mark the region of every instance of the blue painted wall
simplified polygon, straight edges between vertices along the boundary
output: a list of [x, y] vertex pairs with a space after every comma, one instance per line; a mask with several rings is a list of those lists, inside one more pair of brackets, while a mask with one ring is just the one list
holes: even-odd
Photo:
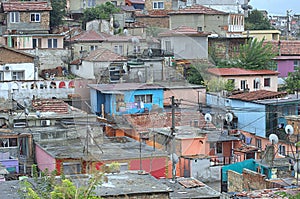
[[124, 91], [123, 90], [124, 98], [124, 105], [121, 109], [117, 109], [118, 104], [117, 103], [116, 98], [117, 94], [108, 94], [106, 93], [104, 94], [98, 91], [96, 95], [95, 94], [95, 90], [91, 88], [91, 102], [94, 114], [95, 113], [102, 114], [101, 111], [101, 104], [104, 104], [104, 108], [105, 114], [109, 114], [109, 115], [113, 114], [117, 115], [128, 114], [141, 113], [145, 110], [140, 108], [140, 104], [135, 102], [135, 95], [152, 95], [152, 103], [144, 103], [144, 108], [148, 109], [149, 111], [151, 110], [153, 105], [155, 104], [162, 108], [163, 108], [163, 99], [164, 93], [163, 89], [140, 90]]
[[238, 117], [238, 129], [240, 129], [249, 132], [254, 133], [259, 136], [264, 137], [265, 137], [266, 127], [266, 109], [265, 105], [258, 104], [250, 102], [244, 102], [246, 101], [228, 99], [221, 96], [211, 94], [207, 93], [206, 98], [207, 105], [226, 109], [229, 111], [233, 111], [234, 115]]

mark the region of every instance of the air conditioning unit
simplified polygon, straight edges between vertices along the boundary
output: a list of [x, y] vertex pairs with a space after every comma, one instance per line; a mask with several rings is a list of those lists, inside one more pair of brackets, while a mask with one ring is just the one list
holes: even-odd
[[8, 66], [4, 66], [3, 69], [5, 71], [9, 71], [10, 69], [10, 67]]
[[45, 127], [46, 126], [50, 126], [50, 120], [41, 120], [41, 126]]

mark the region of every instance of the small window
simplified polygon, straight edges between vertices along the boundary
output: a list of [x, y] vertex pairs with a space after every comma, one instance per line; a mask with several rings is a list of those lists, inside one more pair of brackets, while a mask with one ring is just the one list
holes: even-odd
[[25, 79], [24, 76], [24, 71], [13, 71], [12, 74], [12, 80], [24, 80]]
[[286, 155], [285, 146], [283, 145], [279, 145], [279, 150], [278, 148], [279, 152], [277, 152], [281, 155], [285, 156]]
[[95, 7], [96, 3], [95, 0], [88, 0], [88, 7]]
[[152, 95], [150, 94], [146, 95], [135, 95], [134, 98], [135, 96], [135, 101], [136, 103], [141, 102], [148, 103], [152, 103]]
[[164, 9], [164, 2], [153, 2], [153, 9]]
[[32, 39], [33, 47], [34, 48], [41, 48], [41, 42], [42, 44], [41, 39], [42, 38], [34, 38]]
[[294, 68], [300, 67], [300, 60], [294, 60]]
[[271, 83], [271, 79], [269, 78], [264, 78], [264, 87], [270, 87]]
[[98, 49], [98, 46], [94, 45], [92, 45], [91, 47], [90, 45], [90, 50], [93, 51]]
[[80, 174], [81, 172], [81, 166], [80, 162], [69, 162], [67, 163], [63, 163], [63, 173], [67, 175], [74, 174]]
[[1, 139], [0, 140], [0, 147], [8, 148], [9, 147], [16, 147], [18, 146], [17, 139], [18, 138], [3, 138]]
[[253, 87], [254, 89], [258, 89], [259, 87], [259, 81], [257, 80], [253, 80]]
[[48, 39], [48, 48], [57, 48], [57, 39]]
[[241, 88], [240, 86], [241, 90], [245, 90], [246, 88], [246, 80], [241, 80]]
[[217, 142], [216, 146], [216, 150], [217, 154], [222, 154], [222, 142]]
[[263, 147], [262, 146], [261, 139], [256, 139], [256, 146], [259, 148]]
[[30, 21], [33, 22], [40, 22], [40, 13], [31, 13], [30, 16]]
[[12, 23], [16, 23], [20, 22], [20, 16], [19, 12], [11, 12], [10, 15], [10, 22]]
[[200, 32], [204, 31], [203, 30], [202, 27], [197, 27], [197, 31]]
[[3, 81], [4, 80], [4, 76], [3, 72], [0, 72], [0, 81]]

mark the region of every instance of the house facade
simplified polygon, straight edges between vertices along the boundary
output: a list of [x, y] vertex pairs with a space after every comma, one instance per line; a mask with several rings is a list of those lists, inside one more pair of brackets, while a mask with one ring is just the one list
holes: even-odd
[[86, 57], [82, 59], [77, 63], [71, 65], [71, 72], [76, 75], [83, 78], [88, 79], [96, 79], [100, 82], [106, 83], [110, 82], [114, 83], [122, 81], [120, 79], [125, 73], [126, 68], [127, 70], [127, 64], [126, 66], [127, 59], [107, 49], [103, 48], [100, 48], [93, 51]]
[[249, 37], [257, 39], [259, 41], [263, 40], [266, 41], [279, 41], [281, 32], [278, 30], [246, 30], [248, 31], [244, 31], [243, 34], [245, 37], [249, 38]]
[[253, 133], [258, 136], [266, 138], [271, 134], [275, 132], [284, 137], [282, 133], [284, 127], [287, 123], [285, 116], [298, 114], [298, 108], [299, 100], [288, 96], [283, 92], [274, 92], [261, 90], [233, 95], [229, 97], [222, 97], [222, 96], [209, 93], [206, 96], [206, 102], [208, 106], [219, 107], [214, 110], [212, 109], [211, 113], [217, 117], [218, 113], [218, 108], [227, 110], [232, 112], [238, 119], [237, 128], [245, 131]]
[[0, 72], [0, 81], [25, 80], [36, 80], [38, 77], [38, 70], [36, 62], [36, 57], [32, 55], [10, 48], [1, 45], [0, 49], [1, 53], [0, 54], [1, 63]]
[[165, 51], [174, 53], [174, 58], [178, 58], [178, 59], [182, 58], [187, 59], [207, 59], [208, 57], [208, 40], [207, 35], [208, 37], [209, 33], [200, 31], [200, 32], [196, 29], [185, 26], [181, 26], [165, 32], [158, 34], [161, 39], [161, 48]]
[[190, 7], [169, 12], [168, 14], [170, 17], [170, 29], [174, 29], [184, 24], [195, 29], [199, 31], [210, 32], [215, 34], [220, 37], [232, 37], [241, 36], [244, 29], [244, 15], [242, 14], [227, 13], [200, 5], [193, 5]]
[[90, 89], [90, 93], [91, 101], [92, 112], [98, 115], [117, 115], [128, 114], [141, 113], [151, 111], [152, 107], [155, 105], [163, 109], [163, 88], [159, 85], [154, 84], [136, 83], [119, 83], [117, 84], [99, 84], [89, 85]]
[[249, 91], [264, 90], [272, 91], [276, 92], [278, 87], [278, 73], [277, 71], [267, 70], [250, 70], [239, 68], [210, 68], [206, 71], [214, 77], [220, 78], [226, 82], [230, 81], [233, 82], [236, 90], [240, 90], [244, 91], [249, 90]]

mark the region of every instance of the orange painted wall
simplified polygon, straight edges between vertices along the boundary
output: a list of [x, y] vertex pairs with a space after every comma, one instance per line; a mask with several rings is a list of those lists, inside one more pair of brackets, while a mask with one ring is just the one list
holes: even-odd
[[186, 155], [194, 155], [203, 154], [205, 153], [205, 149], [204, 138], [195, 138], [193, 139], [185, 139], [181, 140], [181, 155], [185, 156]]

